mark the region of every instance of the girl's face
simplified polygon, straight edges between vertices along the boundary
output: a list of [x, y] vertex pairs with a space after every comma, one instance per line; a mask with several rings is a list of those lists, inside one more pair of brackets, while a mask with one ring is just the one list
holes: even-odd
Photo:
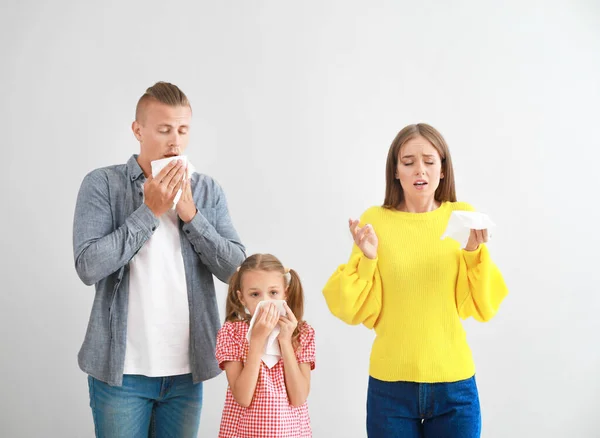
[[241, 291], [237, 291], [238, 297], [240, 301], [249, 311], [251, 315], [254, 315], [257, 306], [259, 302], [267, 300], [285, 300], [287, 297], [286, 293], [287, 289], [285, 276], [279, 272], [275, 271], [246, 271], [241, 279]]

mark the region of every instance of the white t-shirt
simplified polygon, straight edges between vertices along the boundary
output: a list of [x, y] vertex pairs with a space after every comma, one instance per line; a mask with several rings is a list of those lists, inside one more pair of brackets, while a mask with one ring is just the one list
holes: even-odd
[[149, 239], [130, 262], [130, 270], [126, 352], [125, 359], [124, 374], [137, 374], [152, 377], [159, 377], [186, 374], [191, 372], [189, 356], [189, 306], [184, 266], [181, 247], [177, 213], [173, 208], [159, 218], [160, 224]]

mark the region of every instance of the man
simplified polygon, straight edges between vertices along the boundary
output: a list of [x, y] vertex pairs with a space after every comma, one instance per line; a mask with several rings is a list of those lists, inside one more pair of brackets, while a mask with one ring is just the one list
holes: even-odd
[[[189, 172], [180, 160], [174, 159], [153, 178], [151, 161], [182, 155], [188, 144], [192, 111], [188, 99], [178, 87], [170, 83], [158, 82], [147, 90], [138, 103], [132, 129], [140, 145], [140, 154], [132, 156], [127, 163], [94, 170], [85, 177], [78, 196], [74, 220], [74, 254], [77, 273], [85, 285], [95, 284], [96, 293], [84, 342], [79, 354], [79, 366], [88, 376], [91, 408], [97, 437], [129, 437], [156, 436], [197, 437], [202, 401], [202, 382], [220, 373], [214, 354], [217, 331], [220, 325], [212, 275], [225, 282], [245, 258], [245, 250], [231, 222], [224, 193], [218, 184], [208, 176]], [[174, 207], [174, 201], [179, 190], [182, 194]]]

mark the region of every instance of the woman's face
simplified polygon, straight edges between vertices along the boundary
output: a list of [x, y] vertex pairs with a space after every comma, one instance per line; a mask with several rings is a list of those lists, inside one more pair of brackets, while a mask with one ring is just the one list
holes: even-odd
[[433, 200], [435, 196], [435, 192], [439, 185], [440, 181], [444, 176], [442, 172], [442, 163], [441, 158], [436, 148], [426, 139], [420, 136], [417, 136], [407, 141], [400, 149], [395, 177], [399, 180], [403, 190], [405, 199], [411, 201], [420, 202]]

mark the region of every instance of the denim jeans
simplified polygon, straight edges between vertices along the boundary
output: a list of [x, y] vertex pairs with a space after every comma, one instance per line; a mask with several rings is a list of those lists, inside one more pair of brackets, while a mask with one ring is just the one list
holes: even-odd
[[479, 400], [475, 377], [456, 382], [445, 383], [386, 382], [369, 377], [367, 403], [367, 432], [369, 438], [479, 438], [481, 431], [481, 421]]
[[138, 375], [124, 375], [122, 387], [111, 386], [90, 376], [88, 378], [90, 401], [95, 427], [96, 438], [140, 438], [157, 437], [196, 438], [198, 432], [202, 402], [202, 383], [193, 384], [191, 374], [167, 377], [149, 377]]

